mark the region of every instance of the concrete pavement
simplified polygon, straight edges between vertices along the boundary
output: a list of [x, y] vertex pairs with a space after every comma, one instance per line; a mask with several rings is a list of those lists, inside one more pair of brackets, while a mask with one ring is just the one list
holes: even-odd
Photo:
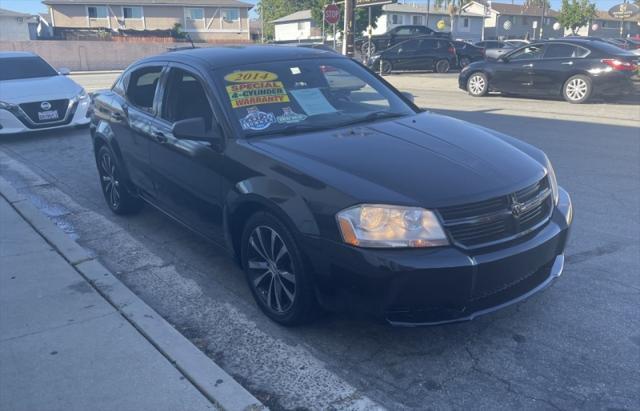
[[[0, 178], [0, 301], [0, 409], [7, 410], [208, 410], [215, 409], [256, 410], [262, 408], [261, 404], [205, 356], [197, 357], [198, 349], [176, 332], [178, 339], [170, 333], [172, 328], [137, 297], [118, 292], [118, 283], [110, 283], [110, 290], [100, 286], [100, 281], [109, 281], [112, 276], [44, 216], [38, 219], [39, 212]], [[173, 344], [171, 351], [164, 349], [165, 344]], [[133, 318], [136, 313], [142, 314], [142, 319]], [[217, 392], [209, 384], [220, 387]]]

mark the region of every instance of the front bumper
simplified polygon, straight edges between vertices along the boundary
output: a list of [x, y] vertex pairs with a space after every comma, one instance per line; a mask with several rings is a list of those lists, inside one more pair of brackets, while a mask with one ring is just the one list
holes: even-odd
[[394, 325], [431, 325], [468, 320], [518, 302], [545, 288], [561, 275], [564, 262], [564, 251], [573, 214], [570, 197], [564, 190], [560, 190], [560, 200], [549, 222], [536, 231], [515, 241], [484, 250], [465, 251], [453, 246], [428, 249], [364, 249], [320, 239], [307, 239], [304, 249], [315, 269], [319, 300], [325, 308], [369, 313]]
[[0, 135], [22, 133], [45, 130], [49, 130], [67, 127], [80, 126], [89, 124], [90, 118], [86, 116], [90, 105], [90, 99], [85, 99], [81, 100], [72, 100], [64, 119], [48, 124], [45, 123], [39, 124], [34, 123], [23, 111], [18, 108], [11, 111], [0, 109]]

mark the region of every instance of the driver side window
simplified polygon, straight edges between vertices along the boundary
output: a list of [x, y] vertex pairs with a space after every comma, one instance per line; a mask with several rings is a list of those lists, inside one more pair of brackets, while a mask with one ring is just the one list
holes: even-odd
[[519, 50], [515, 52], [509, 56], [509, 61], [529, 60], [536, 59], [540, 59], [544, 52], [544, 45], [530, 45]]
[[163, 100], [161, 117], [166, 120], [172, 123], [182, 120], [197, 118], [203, 118], [207, 127], [207, 131], [212, 128], [214, 118], [212, 109], [203, 85], [194, 75], [184, 70], [177, 68], [172, 68], [169, 74], [166, 91]]

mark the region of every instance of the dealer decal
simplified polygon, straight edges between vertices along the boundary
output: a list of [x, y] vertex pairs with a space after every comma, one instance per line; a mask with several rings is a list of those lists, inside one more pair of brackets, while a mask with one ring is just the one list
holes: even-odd
[[293, 111], [291, 107], [284, 107], [282, 115], [276, 117], [278, 124], [286, 124], [297, 123], [305, 120], [307, 117], [306, 115], [297, 113]]
[[273, 113], [268, 113], [260, 111], [257, 107], [251, 107], [247, 109], [248, 114], [245, 117], [240, 119], [240, 123], [243, 130], [257, 130], [255, 131], [263, 130], [269, 127], [277, 121]]
[[225, 87], [230, 98], [232, 107], [236, 108], [259, 105], [277, 103], [285, 103], [290, 101], [281, 81], [260, 81], [257, 82], [234, 84]]
[[277, 74], [271, 72], [255, 70], [250, 71], [238, 71], [228, 74], [224, 78], [227, 82], [238, 83], [260, 82], [263, 81], [273, 81], [278, 79]]

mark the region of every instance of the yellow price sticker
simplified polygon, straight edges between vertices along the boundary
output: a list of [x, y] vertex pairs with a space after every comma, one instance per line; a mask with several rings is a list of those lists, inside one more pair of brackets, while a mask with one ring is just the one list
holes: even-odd
[[267, 81], [273, 81], [278, 79], [277, 74], [270, 72], [264, 71], [254, 70], [252, 71], [237, 71], [229, 74], [224, 77], [227, 82], [240, 83], [247, 83]]

